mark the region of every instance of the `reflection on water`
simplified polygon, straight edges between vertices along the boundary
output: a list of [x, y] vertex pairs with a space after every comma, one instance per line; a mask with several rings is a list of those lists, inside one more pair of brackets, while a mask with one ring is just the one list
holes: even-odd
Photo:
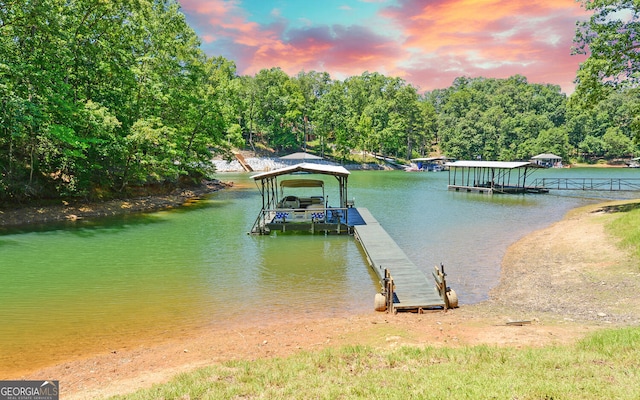
[[[379, 289], [376, 277], [369, 269], [353, 237], [294, 234], [284, 234], [260, 237], [247, 235], [262, 204], [258, 192], [247, 174], [224, 174], [221, 179], [236, 182], [236, 188], [219, 192], [194, 207], [151, 214], [60, 224], [4, 233], [0, 238], [0, 320], [0, 379], [8, 377], [5, 371], [19, 371], [93, 352], [100, 352], [179, 335], [195, 327], [211, 327], [261, 323], [265, 321], [373, 312], [373, 296]], [[446, 191], [448, 173], [354, 172], [349, 179], [349, 198], [355, 197], [357, 207], [367, 207], [412, 260], [428, 275], [436, 264], [444, 263], [451, 286], [455, 288], [463, 305], [484, 300], [499, 278], [500, 262], [507, 246], [527, 233], [560, 219], [569, 208], [619, 195], [615, 193], [595, 194], [560, 192], [544, 195], [494, 196]], [[585, 172], [547, 170], [549, 174]], [[334, 181], [326, 182], [329, 195]]]

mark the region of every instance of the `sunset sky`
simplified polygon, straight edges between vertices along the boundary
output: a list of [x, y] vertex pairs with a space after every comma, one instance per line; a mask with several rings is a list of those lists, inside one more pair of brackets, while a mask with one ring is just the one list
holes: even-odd
[[577, 21], [586, 19], [588, 15], [576, 0], [179, 0], [188, 22], [200, 37], [204, 51], [210, 56], [222, 56], [235, 62], [240, 75], [253, 75], [263, 68], [280, 67], [290, 76], [302, 71], [326, 71], [336, 80], [370, 71], [403, 78], [422, 91], [448, 87], [458, 76], [506, 78], [516, 74], [524, 75], [530, 83], [548, 83], [560, 85], [563, 92], [570, 94], [574, 89], [573, 81], [578, 67], [584, 56], [571, 56], [571, 49]]

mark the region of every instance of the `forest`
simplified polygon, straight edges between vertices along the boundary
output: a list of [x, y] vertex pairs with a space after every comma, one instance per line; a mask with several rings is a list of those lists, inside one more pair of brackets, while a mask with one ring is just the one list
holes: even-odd
[[290, 76], [277, 67], [261, 70], [254, 76], [239, 76], [233, 60], [207, 56], [175, 0], [0, 0], [0, 202], [27, 202], [33, 199], [76, 197], [96, 199], [127, 195], [134, 187], [197, 181], [215, 174], [211, 160], [214, 155], [231, 156], [232, 149], [260, 147], [282, 152], [307, 148], [338, 161], [347, 160], [357, 151], [405, 159], [439, 153], [456, 159], [525, 160], [539, 153], [555, 153], [566, 159], [585, 161], [631, 157], [640, 154], [640, 93], [637, 88], [637, 27], [633, 22], [619, 21], [611, 27], [610, 10], [630, 7], [639, 16], [634, 3], [622, 0], [582, 1], [593, 14], [591, 20], [577, 25], [575, 52], [591, 55], [576, 73], [576, 92], [567, 97], [557, 85], [529, 83], [526, 77], [517, 75], [504, 79], [460, 76], [448, 88], [422, 92], [402, 79], [368, 71], [342, 80], [332, 79], [328, 72], [309, 71]]

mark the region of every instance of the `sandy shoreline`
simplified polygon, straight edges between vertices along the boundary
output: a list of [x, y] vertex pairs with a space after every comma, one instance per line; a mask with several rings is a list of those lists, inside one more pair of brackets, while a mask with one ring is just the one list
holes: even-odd
[[[602, 206], [589, 206], [572, 211], [561, 221], [526, 236], [508, 248], [503, 260], [500, 284], [492, 290], [488, 301], [447, 312], [438, 311], [425, 314], [404, 314], [392, 315], [374, 312], [338, 318], [300, 320], [293, 324], [282, 324], [277, 321], [266, 321], [262, 326], [237, 328], [212, 327], [177, 338], [135, 348], [119, 349], [56, 365], [13, 378], [22, 379], [53, 379], [61, 381], [62, 398], [89, 399], [130, 392], [168, 380], [177, 373], [228, 360], [287, 356], [302, 350], [316, 350], [331, 346], [360, 344], [383, 348], [405, 345], [420, 346], [451, 346], [485, 344], [525, 347], [571, 342], [587, 333], [605, 327], [640, 324], [640, 300], [634, 295], [640, 291], [640, 273], [633, 258], [617, 247], [603, 227], [610, 214], [596, 211]], [[531, 321], [530, 325], [510, 326], [505, 323], [514, 320]]]

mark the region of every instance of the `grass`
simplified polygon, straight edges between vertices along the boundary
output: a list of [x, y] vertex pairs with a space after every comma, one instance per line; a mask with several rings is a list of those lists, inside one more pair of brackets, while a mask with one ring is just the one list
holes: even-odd
[[606, 225], [609, 232], [615, 236], [621, 239], [620, 244], [623, 248], [630, 250], [634, 256], [640, 258], [640, 209], [638, 208], [629, 207], [628, 211], [617, 213], [618, 215]]
[[404, 347], [392, 350], [382, 350], [367, 346], [351, 346], [314, 352], [305, 352], [286, 358], [228, 362], [179, 375], [170, 382], [115, 399], [363, 399], [376, 398], [399, 399], [417, 398], [426, 399], [599, 399], [603, 398], [638, 399], [640, 395], [640, 328], [626, 328], [595, 333], [573, 345], [518, 349], [483, 345], [458, 348]]

